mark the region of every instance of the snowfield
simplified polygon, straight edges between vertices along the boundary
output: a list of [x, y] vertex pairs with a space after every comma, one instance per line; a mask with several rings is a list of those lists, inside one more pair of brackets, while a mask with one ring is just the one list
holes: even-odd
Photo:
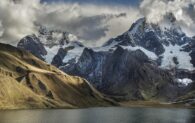
[[[162, 60], [161, 66], [160, 67], [167, 69], [177, 68], [180, 69], [184, 69], [191, 70], [189, 71], [195, 70], [195, 69], [190, 61], [191, 61], [191, 58], [188, 52], [180, 51], [182, 50], [182, 46], [177, 45], [173, 45], [165, 46], [164, 44], [165, 51], [161, 56], [163, 57]], [[174, 57], [177, 58], [178, 64], [175, 64], [173, 60]]]
[[157, 58], [158, 58], [156, 54], [142, 47], [138, 46], [134, 47], [130, 46], [121, 46], [125, 49], [129, 49], [127, 50], [132, 51], [140, 50], [145, 53], [146, 56], [147, 54], [148, 58], [149, 58], [153, 60], [157, 60]]
[[177, 81], [178, 83], [183, 85], [186, 86], [187, 86], [193, 82], [191, 79], [187, 78], [182, 78], [184, 79], [177, 79]]

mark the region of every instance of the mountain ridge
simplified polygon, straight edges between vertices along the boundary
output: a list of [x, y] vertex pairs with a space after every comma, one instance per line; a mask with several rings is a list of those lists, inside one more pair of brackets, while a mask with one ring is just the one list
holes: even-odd
[[[170, 25], [166, 25], [155, 24], [147, 22], [146, 18], [141, 18], [134, 23], [128, 31], [114, 38], [112, 38], [100, 47], [86, 47], [80, 42], [83, 46], [73, 45], [71, 40], [68, 44], [59, 45], [56, 49], [56, 52], [51, 63], [70, 75], [75, 75], [80, 76], [86, 79], [100, 91], [118, 101], [123, 100], [143, 100], [147, 101], [149, 100], [174, 101], [192, 91], [193, 91], [195, 70], [194, 61], [195, 47], [194, 43], [195, 41], [193, 37], [188, 37], [177, 24], [177, 20], [175, 20], [173, 15], [170, 14], [167, 19]], [[169, 90], [173, 90], [173, 93], [170, 93]], [[76, 42], [78, 42], [79, 38]]]

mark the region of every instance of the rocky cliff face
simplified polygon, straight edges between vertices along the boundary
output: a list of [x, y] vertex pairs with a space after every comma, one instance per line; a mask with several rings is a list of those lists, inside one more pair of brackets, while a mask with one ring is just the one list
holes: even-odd
[[85, 78], [93, 84], [97, 89], [106, 94], [118, 100], [136, 100], [161, 99], [167, 100], [172, 99], [176, 97], [178, 93], [170, 95], [169, 91], [163, 92], [163, 88], [171, 88], [171, 86], [174, 86], [174, 80], [170, 73], [166, 71], [161, 69], [146, 56], [143, 51], [139, 50], [134, 51], [130, 52], [126, 49], [119, 46], [116, 50], [108, 52], [96, 52], [88, 48], [84, 49], [83, 53], [80, 58], [76, 64], [71, 64], [60, 68], [67, 73], [74, 75], [80, 76]]
[[24, 37], [26, 38], [21, 39], [17, 46], [18, 48], [23, 49], [24, 49], [30, 52], [40, 59], [44, 60], [44, 57], [43, 56], [47, 55], [47, 52], [43, 44], [38, 37], [35, 36], [37, 35], [30, 35], [28, 36]]

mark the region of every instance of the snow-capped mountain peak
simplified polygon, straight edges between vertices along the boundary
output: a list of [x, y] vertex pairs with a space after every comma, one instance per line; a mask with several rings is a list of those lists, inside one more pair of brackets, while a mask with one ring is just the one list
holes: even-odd
[[[64, 54], [62, 59], [62, 56], [61, 58], [63, 61], [67, 61], [75, 56], [79, 56], [77, 55], [71, 56], [71, 54], [81, 54], [84, 46], [83, 45], [75, 35], [68, 32], [66, 32], [59, 30], [51, 30], [43, 26], [38, 26], [40, 27], [38, 32], [39, 33], [35, 35], [35, 34], [27, 36], [20, 40], [19, 44], [18, 42], [18, 47], [24, 49], [26, 49], [37, 56], [41, 59], [45, 60], [48, 63], [50, 63], [54, 62], [54, 57], [57, 57], [55, 56], [60, 54], [58, 53], [66, 54], [66, 60], [63, 60], [64, 58]], [[33, 45], [34, 47], [35, 48], [31, 48]], [[35, 44], [37, 46], [34, 46]], [[41, 50], [41, 54], [40, 52]], [[35, 49], [37, 50], [34, 50]], [[80, 50], [77, 50], [78, 49]], [[73, 52], [75, 53], [72, 53]], [[68, 57], [70, 58], [67, 58]]]
[[[148, 22], [146, 18], [142, 18], [136, 21], [131, 27], [128, 31], [117, 37], [109, 40], [104, 45], [100, 47], [92, 48], [93, 52], [107, 52], [114, 51], [119, 46], [125, 49], [127, 49], [131, 52], [138, 50], [140, 50], [146, 54], [150, 59], [158, 64], [160, 68], [167, 69], [185, 69], [190, 71], [194, 70], [195, 60], [193, 47], [195, 47], [194, 42], [193, 44], [194, 39], [190, 37], [187, 37], [178, 24], [173, 14], [170, 13], [165, 17], [167, 22], [165, 24], [164, 22], [156, 24]], [[55, 63], [55, 65], [60, 66], [68, 63], [72, 60], [76, 63], [82, 54], [84, 49], [86, 48], [82, 43], [78, 41], [78, 38], [74, 35], [70, 33], [57, 30], [50, 30], [42, 26], [39, 31], [38, 37], [39, 41], [43, 44], [48, 54], [43, 57], [49, 63]]]
[[50, 47], [52, 47], [56, 45], [64, 45], [69, 43], [70, 42], [74, 41], [78, 41], [77, 35], [76, 37], [75, 35], [68, 32], [66, 32], [59, 30], [50, 30], [45, 27], [41, 26], [40, 27], [38, 36], [41, 42], [46, 45]]
[[[135, 95], [139, 94], [140, 98], [144, 99], [144, 95], [137, 93], [141, 89], [136, 87], [149, 86], [148, 90], [159, 90], [160, 85], [164, 90], [164, 84], [167, 83], [172, 84], [171, 86], [167, 85], [168, 89], [174, 89], [175, 86], [180, 85], [183, 87], [189, 87], [195, 80], [194, 76], [195, 74], [195, 39], [187, 36], [185, 34], [177, 23], [173, 16], [171, 16], [167, 19], [171, 21], [167, 25], [163, 23], [156, 24], [147, 22], [146, 18], [142, 18], [135, 22], [129, 30], [121, 35], [108, 41], [102, 47], [89, 48], [85, 46], [80, 42], [79, 42], [77, 37], [69, 33], [60, 31], [43, 29], [38, 36], [34, 35], [33, 38], [27, 38], [28, 36], [21, 41], [19, 46], [26, 48], [29, 51], [36, 55], [41, 48], [45, 48], [47, 52], [43, 57], [45, 61], [59, 68], [63, 71], [71, 75], [79, 76], [83, 77], [89, 81], [100, 90], [109, 94], [118, 87], [132, 87], [132, 89], [128, 89], [122, 92], [122, 96], [127, 94], [124, 99], [134, 99]], [[31, 44], [36, 44], [37, 49], [32, 51]], [[157, 89], [150, 88], [152, 84]], [[156, 95], [157, 91], [152, 97]], [[130, 91], [128, 90], [135, 90], [136, 91]], [[120, 94], [122, 90], [119, 91]]]
[[138, 20], [134, 23], [132, 25], [128, 32], [129, 34], [133, 35], [139, 31], [139, 30], [143, 30], [144, 26], [146, 22], [146, 18], [142, 18]]
[[[176, 19], [173, 14], [169, 13], [165, 18], [165, 21], [157, 24], [151, 23], [148, 22], [146, 18], [142, 18], [136, 21], [127, 32], [115, 38], [111, 39], [103, 45], [107, 47], [114, 44], [112, 47], [119, 45], [124, 47], [128, 49], [141, 49], [145, 54], [149, 54], [149, 52], [154, 53], [152, 56], [157, 56], [157, 61], [161, 68], [170, 69], [174, 68], [179, 69], [186, 69], [191, 71], [195, 69], [193, 65], [195, 64], [194, 62], [193, 62], [195, 58], [193, 57], [192, 57], [195, 51], [194, 52], [192, 48], [190, 49], [185, 46], [188, 45], [192, 44], [193, 40], [193, 38], [187, 36], [182, 30]], [[155, 58], [156, 57], [152, 57], [154, 61]], [[150, 59], [151, 55], [149, 55]]]

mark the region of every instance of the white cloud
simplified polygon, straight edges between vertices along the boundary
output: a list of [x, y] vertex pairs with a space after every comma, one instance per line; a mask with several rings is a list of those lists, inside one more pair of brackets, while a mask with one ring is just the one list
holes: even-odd
[[167, 13], [173, 13], [175, 16], [179, 24], [180, 24], [184, 31], [186, 31], [190, 36], [195, 35], [195, 0], [143, 0], [143, 1], [140, 6], [140, 12], [145, 16], [146, 16], [148, 21], [154, 23], [158, 23], [162, 21], [163, 21], [164, 17]]
[[34, 8], [35, 9], [39, 3], [37, 0], [33, 0], [32, 3], [33, 4], [29, 4], [32, 2], [22, 1], [17, 1], [17, 2], [10, 0], [1, 0], [0, 3], [0, 20], [2, 24], [1, 29], [2, 27], [3, 33], [0, 39], [10, 43], [28, 34], [30, 34], [34, 32], [35, 31], [34, 24], [33, 24], [36, 19]]
[[83, 5], [78, 4], [64, 3], [42, 4], [39, 3], [39, 0], [34, 0], [30, 2], [27, 0], [11, 0], [0, 0], [0, 19], [2, 22], [2, 27], [4, 31], [0, 41], [4, 40], [8, 43], [12, 43], [15, 41], [17, 41], [26, 35], [31, 34], [36, 32], [36, 28], [34, 24], [35, 22], [46, 26], [50, 28], [60, 29], [66, 31], [70, 32], [86, 40], [90, 41], [94, 45], [99, 45], [107, 40], [112, 37], [114, 37], [123, 32], [128, 30], [133, 21], [134, 21], [140, 17], [139, 13], [136, 9], [132, 7], [116, 6], [109, 6], [86, 4], [81, 4]]
[[139, 13], [136, 9], [132, 7], [112, 6], [94, 5], [90, 4], [81, 4], [83, 5], [75, 4], [61, 4], [58, 3], [54, 4], [47, 4], [43, 6], [42, 7], [41, 13], [39, 13], [38, 19], [38, 23], [41, 23], [47, 26], [47, 27], [56, 28], [68, 31], [74, 34], [75, 34], [85, 40], [87, 40], [91, 43], [95, 44], [96, 45], [101, 44], [107, 40], [112, 37], [114, 37], [123, 32], [124, 32], [129, 29], [130, 26], [135, 19], [140, 17]]
[[0, 22], [0, 38], [3, 34], [4, 31], [1, 20]]

